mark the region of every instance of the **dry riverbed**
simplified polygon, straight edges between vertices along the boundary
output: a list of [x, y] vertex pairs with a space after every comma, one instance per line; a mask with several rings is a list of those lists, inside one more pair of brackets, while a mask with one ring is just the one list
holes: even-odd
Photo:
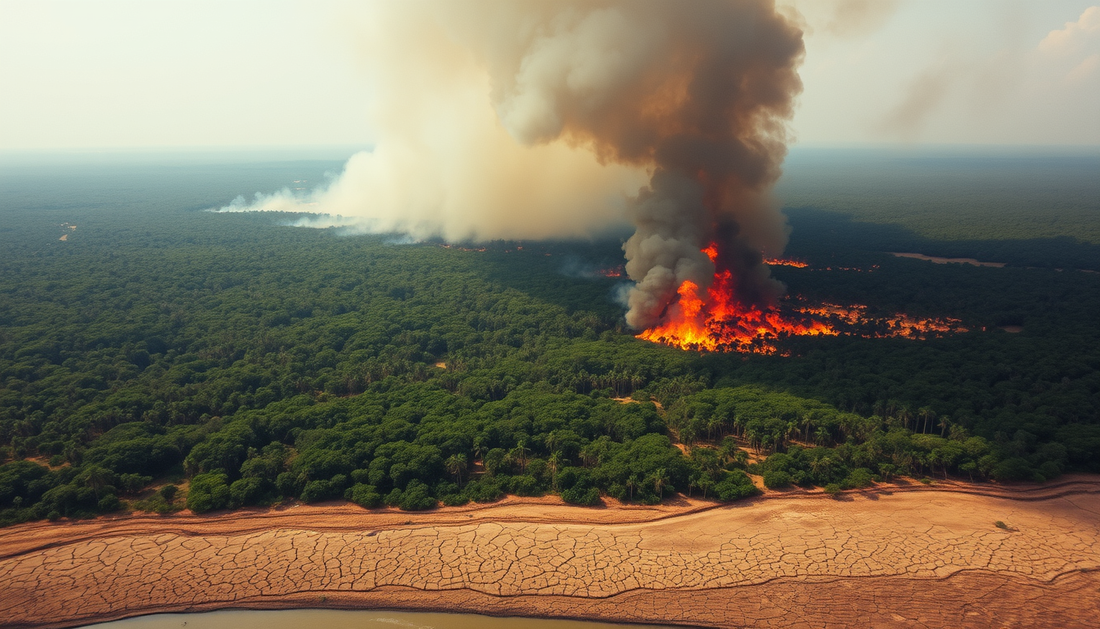
[[576, 508], [551, 499], [510, 499], [497, 504], [419, 513], [368, 511], [345, 505], [305, 506], [214, 515], [128, 516], [67, 523], [35, 523], [0, 529], [0, 616], [5, 627], [64, 627], [143, 614], [228, 608], [359, 607], [553, 617], [724, 627], [922, 626], [1092, 627], [1100, 611], [1100, 478], [1074, 475], [1042, 486], [1005, 487], [949, 483], [882, 487], [833, 499], [816, 492], [778, 493], [726, 506], [683, 498], [658, 507]]

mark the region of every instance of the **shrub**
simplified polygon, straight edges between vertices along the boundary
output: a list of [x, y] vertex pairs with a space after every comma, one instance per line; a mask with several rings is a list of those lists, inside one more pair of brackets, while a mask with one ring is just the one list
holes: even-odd
[[196, 476], [192, 479], [187, 498], [187, 507], [196, 513], [202, 513], [217, 509], [225, 508], [228, 504], [230, 499], [230, 489], [227, 483], [227, 476], [219, 472], [208, 472]]
[[727, 474], [714, 488], [714, 494], [719, 500], [729, 502], [757, 494], [759, 491], [745, 472], [740, 470], [736, 470]]
[[995, 465], [992, 471], [992, 477], [999, 481], [1011, 481], [1028, 480], [1032, 478], [1034, 473], [1030, 465], [1027, 460], [1020, 457], [1015, 457], [1002, 461]]
[[561, 496], [564, 501], [571, 504], [583, 505], [590, 506], [598, 503], [600, 499], [599, 489], [592, 487], [585, 488], [578, 485], [561, 492]]
[[304, 484], [300, 475], [290, 472], [284, 472], [277, 475], [276, 484], [279, 493], [285, 496], [294, 496], [298, 495], [302, 492]]
[[408, 485], [402, 495], [398, 505], [400, 509], [410, 511], [431, 509], [437, 506], [437, 501], [431, 494], [428, 486], [417, 480], [413, 480]]
[[873, 483], [873, 476], [870, 470], [863, 468], [857, 468], [851, 472], [845, 480], [843, 486], [848, 489], [870, 487]]
[[783, 488], [790, 486], [792, 480], [790, 475], [787, 472], [776, 470], [774, 471], [768, 471], [763, 474], [763, 481], [766, 488], [773, 489]]
[[493, 502], [500, 499], [503, 494], [500, 484], [496, 479], [488, 478], [483, 478], [470, 482], [465, 488], [465, 494], [472, 500], [479, 503]]
[[307, 482], [299, 498], [304, 502], [309, 503], [329, 500], [341, 495], [342, 487], [333, 480], [316, 480]]
[[347, 496], [351, 501], [360, 506], [366, 508], [376, 508], [382, 504], [383, 499], [374, 486], [362, 483], [356, 483], [348, 492]]
[[152, 477], [148, 476], [130, 473], [119, 475], [119, 484], [124, 492], [133, 494], [139, 492], [152, 481]]
[[542, 495], [543, 490], [535, 476], [527, 475], [512, 476], [509, 482], [511, 493], [521, 496], [537, 496]]
[[249, 504], [253, 504], [261, 497], [263, 486], [263, 481], [258, 478], [253, 477], [240, 479], [230, 484], [230, 506], [237, 507]]
[[98, 501], [98, 510], [105, 513], [117, 511], [117, 510], [121, 509], [122, 505], [117, 496], [113, 494], [110, 494], [105, 496]]
[[384, 503], [388, 506], [395, 507], [399, 507], [403, 498], [403, 491], [398, 488], [394, 488], [384, 499]]
[[166, 502], [171, 503], [174, 498], [178, 492], [178, 488], [175, 484], [166, 485], [160, 489], [159, 494]]
[[441, 500], [442, 503], [447, 506], [461, 506], [470, 502], [470, 498], [464, 493], [450, 493], [443, 496]]
[[1061, 466], [1057, 463], [1053, 461], [1045, 461], [1040, 466], [1038, 472], [1047, 480], [1049, 480], [1060, 476], [1062, 472]]

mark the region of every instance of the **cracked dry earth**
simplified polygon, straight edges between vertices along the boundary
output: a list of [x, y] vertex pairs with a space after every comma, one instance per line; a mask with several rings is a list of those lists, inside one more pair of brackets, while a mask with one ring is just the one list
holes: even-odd
[[515, 505], [481, 508], [476, 517], [460, 512], [388, 515], [365, 512], [324, 524], [322, 508], [260, 524], [245, 518], [176, 517], [95, 521], [96, 525], [24, 525], [0, 531], [0, 621], [6, 627], [62, 627], [147, 613], [225, 608], [362, 607], [452, 611], [730, 627], [896, 626], [900, 627], [1095, 626], [1100, 610], [1100, 481], [1069, 483], [1061, 493], [1026, 500], [933, 491], [859, 496], [844, 502], [813, 496], [778, 497], [627, 523], [575, 522], [586, 510], [541, 504], [539, 522], [515, 520]]

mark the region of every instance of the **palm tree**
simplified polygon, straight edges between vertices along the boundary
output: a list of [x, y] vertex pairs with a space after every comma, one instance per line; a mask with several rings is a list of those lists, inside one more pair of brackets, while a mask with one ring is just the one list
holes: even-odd
[[[926, 455], [926, 459], [933, 475], [935, 474], [935, 467], [937, 463], [943, 463], [939, 449], [934, 449]], [[946, 476], [946, 465], [945, 467], [945, 478]]]
[[713, 439], [715, 438], [715, 434], [719, 431], [724, 424], [723, 418], [717, 414], [712, 414], [706, 421], [706, 426], [708, 433], [708, 438]]
[[811, 469], [816, 476], [822, 472], [827, 479], [834, 463], [833, 459], [828, 456], [820, 456], [813, 459], [810, 463]]
[[698, 486], [703, 492], [703, 498], [706, 499], [708, 490], [715, 485], [714, 481], [709, 478], [704, 476], [698, 480]]
[[85, 471], [85, 481], [90, 488], [92, 488], [97, 500], [99, 499], [99, 490], [109, 484], [111, 479], [111, 472], [103, 467], [97, 466], [93, 466]]
[[688, 423], [679, 430], [679, 436], [682, 443], [690, 448], [693, 444], [697, 436], [695, 428], [692, 423]]
[[786, 450], [789, 443], [798, 433], [798, 423], [792, 421], [787, 424], [786, 430], [783, 435], [783, 449]]
[[580, 450], [580, 454], [582, 465], [585, 467], [591, 467], [594, 462], [598, 460], [598, 456], [592, 442]]
[[640, 480], [637, 474], [633, 474], [626, 480], [626, 485], [629, 491], [629, 498], [632, 502], [633, 491], [639, 484]]
[[809, 441], [809, 431], [813, 423], [812, 415], [808, 414], [804, 414], [800, 420], [799, 424], [803, 430], [803, 442], [808, 443]]
[[736, 430], [736, 416], [732, 411], [722, 414], [722, 421], [720, 429], [720, 433], [723, 435]]
[[816, 476], [823, 466], [823, 457], [814, 457], [810, 462], [810, 467], [812, 471]]
[[457, 482], [461, 487], [462, 481], [462, 471], [466, 469], [467, 461], [465, 454], [452, 454], [445, 462], [445, 466], [448, 472], [456, 476]]
[[473, 452], [474, 456], [474, 461], [483, 460], [484, 455], [487, 450], [480, 436], [474, 439], [474, 448]]
[[948, 416], [941, 417], [938, 425], [941, 427], [941, 437], [945, 436], [947, 429], [951, 426], [950, 419]]
[[562, 458], [559, 453], [555, 451], [548, 458], [547, 463], [552, 475], [552, 486], [555, 492], [557, 488], [556, 483], [556, 476], [561, 465], [565, 462]]
[[829, 438], [829, 431], [824, 427], [820, 427], [814, 432], [815, 439], [815, 443], [820, 446], [825, 444]]
[[879, 465], [879, 469], [880, 473], [885, 481], [889, 482], [891, 478], [896, 472], [896, 468], [893, 464], [887, 463], [883, 463]]
[[741, 436], [743, 433], [745, 422], [740, 415], [735, 414], [732, 420], [732, 425], [735, 435]]
[[913, 419], [913, 413], [909, 405], [902, 405], [898, 411], [897, 416], [901, 421], [904, 428], [908, 430], [910, 421]]
[[886, 410], [887, 406], [886, 402], [880, 400], [876, 401], [872, 407], [872, 414], [882, 417], [886, 415]]
[[520, 439], [513, 451], [515, 457], [520, 461], [521, 467], [521, 472], [525, 473], [526, 469], [528, 448], [526, 438]]
[[654, 473], [653, 478], [654, 487], [659, 499], [663, 496], [663, 490], [668, 484], [669, 480], [667, 472], [664, 468], [660, 468]]
[[758, 432], [753, 428], [749, 428], [746, 433], [750, 448], [752, 448], [759, 452], [760, 448], [758, 447], [760, 436]]
[[552, 453], [557, 450], [561, 442], [561, 438], [557, 431], [552, 431], [545, 437], [545, 442], [548, 452]]
[[773, 433], [763, 433], [760, 439], [760, 449], [769, 453], [774, 452], [777, 448], [779, 437]]
[[930, 422], [936, 418], [936, 414], [934, 410], [926, 406], [918, 409], [918, 416], [923, 422], [921, 433], [927, 433]]

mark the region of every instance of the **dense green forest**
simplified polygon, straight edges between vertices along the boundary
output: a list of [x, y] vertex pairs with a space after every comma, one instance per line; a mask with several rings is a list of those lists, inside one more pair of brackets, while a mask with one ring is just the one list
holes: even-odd
[[[816, 209], [845, 215], [851, 220], [876, 227], [875, 236], [881, 238], [907, 233], [929, 248], [961, 247], [973, 257], [975, 245], [1001, 246], [1012, 242], [1016, 251], [1012, 263], [1034, 254], [1052, 254], [1049, 243], [1100, 246], [1100, 153], [1093, 147], [1034, 148], [1023, 151], [1009, 147], [910, 147], [886, 149], [795, 148], [789, 154], [777, 192], [787, 207]], [[1036, 256], [1037, 266], [1053, 266]]]
[[1069, 470], [1100, 471], [1100, 275], [1069, 269], [1015, 267], [984, 268], [894, 258], [882, 251], [918, 249], [928, 238], [898, 227], [890, 244], [850, 234], [867, 226], [833, 210], [793, 210], [790, 253], [811, 266], [774, 269], [797, 299], [866, 304], [870, 310], [961, 319], [970, 332], [934, 339], [822, 337], [784, 339], [785, 355], [699, 354], [639, 341], [624, 324], [614, 296], [625, 280], [596, 272], [622, 263], [618, 240], [583, 243], [492, 243], [474, 248], [282, 226], [287, 216], [205, 213], [242, 192], [320, 179], [339, 163], [287, 162], [278, 164], [9, 167], [0, 179], [0, 523], [88, 515], [132, 508], [166, 512], [186, 507], [198, 512], [291, 500], [347, 499], [368, 508], [387, 504], [410, 510], [556, 492], [570, 503], [594, 504], [606, 497], [652, 503], [674, 492], [732, 501], [758, 492], [748, 474], [761, 475], [766, 486], [817, 485], [837, 492], [898, 476], [1042, 481]]

